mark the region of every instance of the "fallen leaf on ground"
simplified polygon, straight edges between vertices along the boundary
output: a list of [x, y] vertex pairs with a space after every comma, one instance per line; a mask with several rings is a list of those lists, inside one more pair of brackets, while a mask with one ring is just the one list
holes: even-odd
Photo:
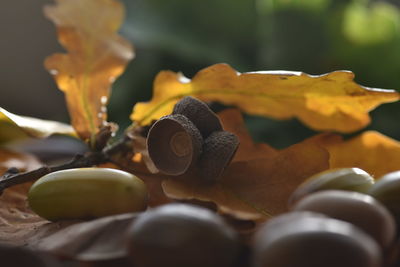
[[[25, 183], [5, 190], [0, 197], [0, 243], [16, 245], [25, 245], [27, 238], [41, 226], [47, 223], [47, 222], [32, 212], [29, 208], [26, 200], [28, 191], [30, 187], [31, 183]], [[0, 149], [0, 176], [9, 168], [16, 167], [21, 171], [27, 171], [35, 169], [42, 165], [32, 156], [16, 152]]]
[[287, 211], [287, 201], [292, 192], [307, 178], [312, 175], [329, 168], [329, 156], [327, 151], [316, 145], [308, 144], [296, 144], [280, 152], [275, 156], [271, 158], [253, 160], [241, 162], [234, 162], [229, 166], [219, 181], [213, 185], [205, 185], [200, 182], [200, 178], [194, 177], [195, 176], [165, 179], [162, 185], [167, 196], [174, 199], [185, 200], [195, 199], [203, 201], [210, 201], [216, 203], [219, 211], [225, 214], [229, 214], [240, 219], [251, 220], [266, 219], [270, 217]]
[[132, 45], [116, 33], [121, 25], [124, 14], [124, 9], [120, 2], [113, 0], [56, 0], [57, 5], [50, 5], [45, 7], [45, 15], [56, 24], [60, 43], [64, 46], [69, 54], [54, 54], [46, 59], [45, 66], [54, 77], [59, 87], [65, 94], [69, 112], [72, 120], [72, 125], [83, 140], [91, 138], [106, 121], [106, 105], [109, 98], [111, 85], [114, 81], [124, 70], [127, 64], [134, 56]]
[[330, 155], [330, 167], [335, 168], [358, 167], [368, 172], [376, 178], [390, 172], [400, 170], [400, 142], [375, 131], [366, 131], [348, 140], [344, 140], [341, 136], [334, 134], [322, 134], [308, 140], [319, 144], [327, 149]]
[[165, 194], [172, 199], [183, 200], [198, 200], [208, 202], [214, 202], [221, 213], [231, 215], [236, 218], [246, 220], [262, 220], [281, 213], [287, 211], [287, 201], [290, 195], [305, 179], [314, 174], [329, 168], [329, 155], [327, 151], [317, 144], [310, 142], [299, 143], [281, 151], [277, 151], [264, 144], [254, 144], [243, 125], [243, 120], [237, 110], [228, 110], [219, 115], [225, 130], [229, 130], [238, 135], [241, 143], [238, 150], [238, 159], [242, 161], [235, 160], [225, 171], [221, 178], [216, 184], [208, 185], [201, 182], [201, 178], [197, 177], [195, 173], [191, 173], [178, 177], [169, 177], [165, 176], [162, 185]]
[[177, 73], [166, 71], [160, 72], [154, 81], [153, 97], [150, 102], [136, 104], [131, 115], [132, 122], [142, 125], [146, 125], [164, 115], [170, 114], [176, 102], [186, 96], [190, 95], [205, 101], [218, 101], [224, 104], [233, 105], [250, 114], [259, 115], [279, 119], [297, 118], [310, 127], [316, 130], [333, 130], [346, 133], [358, 130], [369, 124], [370, 120], [368, 112], [380, 104], [399, 100], [399, 93], [393, 90], [374, 89], [361, 86], [354, 82], [354, 73], [347, 71], [337, 71], [318, 76], [313, 76], [298, 72], [265, 72], [239, 73], [226, 64], [217, 64], [201, 70], [190, 80]]
[[0, 143], [6, 142], [22, 138], [32, 137], [37, 138], [45, 138], [51, 135], [56, 134], [60, 134], [72, 136], [76, 136], [74, 129], [69, 125], [62, 123], [54, 121], [45, 120], [29, 117], [16, 115], [0, 107]]
[[137, 217], [137, 214], [131, 213], [109, 216], [86, 222], [81, 222], [65, 227], [54, 233], [37, 240], [29, 242], [29, 246], [37, 250], [50, 253], [59, 257], [83, 261], [101, 261], [122, 258], [127, 256], [127, 232], [134, 219]]

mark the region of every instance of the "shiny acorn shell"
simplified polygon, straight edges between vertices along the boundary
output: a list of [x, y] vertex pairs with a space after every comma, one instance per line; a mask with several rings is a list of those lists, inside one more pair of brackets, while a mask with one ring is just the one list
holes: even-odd
[[78, 168], [62, 170], [53, 172], [46, 175], [37, 180], [30, 188], [28, 195], [28, 202], [31, 209], [40, 216], [48, 220], [53, 221], [83, 219], [89, 219], [129, 212], [137, 212], [145, 210], [147, 206], [147, 191], [146, 186], [142, 180], [130, 173], [121, 170], [106, 168]]
[[203, 139], [199, 131], [193, 123], [186, 117], [180, 114], [176, 114], [172, 115], [168, 115], [161, 118], [153, 124], [148, 133], [147, 144], [149, 155], [157, 169], [161, 172], [168, 175], [180, 175], [186, 172], [192, 165], [196, 163], [202, 150]]
[[334, 219], [314, 216], [305, 216], [300, 213], [300, 216], [284, 214], [270, 220], [256, 232], [254, 240], [254, 246], [252, 258], [252, 267], [319, 267], [382, 267], [382, 254], [379, 246], [370, 236], [355, 226], [347, 222]]
[[395, 171], [384, 175], [376, 180], [375, 184], [372, 186], [368, 192], [368, 194], [372, 196], [378, 200], [389, 209], [395, 218], [399, 226], [400, 224], [400, 171]]
[[158, 207], [142, 214], [133, 223], [127, 234], [128, 238], [128, 250], [134, 266], [149, 267], [232, 267], [237, 263], [240, 250], [239, 240], [236, 232], [217, 214], [207, 209], [193, 205], [173, 203]]
[[339, 168], [335, 169], [332, 169], [318, 173], [312, 176], [302, 183], [292, 194], [290, 198], [288, 203], [289, 207], [295, 204], [298, 200], [307, 195], [317, 191], [326, 190], [338, 190], [355, 191], [363, 193], [367, 192], [370, 187], [374, 184], [374, 180], [372, 176], [363, 170], [358, 168]]
[[330, 217], [351, 223], [363, 230], [372, 237], [385, 249], [391, 246], [394, 240], [396, 233], [396, 224], [394, 219], [390, 212], [378, 201], [369, 195], [355, 192], [336, 190], [324, 190], [306, 196], [297, 202], [293, 208], [296, 211], [307, 211], [320, 213]]

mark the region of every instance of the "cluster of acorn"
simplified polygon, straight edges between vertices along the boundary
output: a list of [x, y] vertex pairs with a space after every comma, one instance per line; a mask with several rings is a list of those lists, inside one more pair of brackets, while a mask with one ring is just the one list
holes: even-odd
[[[394, 266], [399, 262], [398, 254], [397, 227], [400, 222], [399, 194], [400, 182], [400, 171], [387, 174], [376, 181], [368, 174], [359, 168], [344, 168], [326, 171], [311, 177], [294, 192], [289, 202], [290, 212], [270, 219], [255, 232], [248, 260], [250, 266], [257, 267], [371, 267]], [[228, 267], [239, 266], [243, 251], [238, 238], [233, 230], [216, 214], [202, 208], [180, 204], [174, 204], [161, 207], [145, 213], [133, 224], [131, 231], [131, 253], [133, 261], [139, 266], [149, 267], [156, 266], [213, 266]]]
[[[373, 267], [392, 266], [398, 256], [397, 227], [400, 223], [399, 195], [400, 183], [400, 171], [385, 175], [376, 182], [368, 173], [356, 168], [348, 168], [327, 171], [311, 177], [294, 192], [289, 202], [290, 212], [270, 219], [255, 232], [251, 245], [246, 247], [235, 230], [219, 215], [205, 208], [181, 203], [168, 204], [141, 213], [132, 223], [126, 234], [128, 253], [131, 262], [127, 266], [151, 267], [162, 266], [184, 267], [188, 266], [233, 267], [249, 266], [256, 267], [331, 267]], [[32, 188], [33, 197], [55, 193], [51, 190], [61, 181], [60, 191], [50, 198], [44, 199], [49, 205], [36, 206], [38, 213], [50, 219], [71, 218], [71, 214], [62, 211], [70, 210], [80, 216], [87, 215], [88, 207], [81, 198], [82, 205], [63, 209], [50, 209], [49, 199], [59, 205], [70, 205], [70, 201], [63, 202], [61, 194], [65, 187], [64, 180], [74, 184], [74, 177], [83, 183], [99, 182], [112, 191], [112, 181], [120, 180], [117, 189], [129, 195], [122, 198], [127, 201], [106, 202], [112, 211], [118, 208], [124, 209], [125, 202], [137, 212], [144, 208], [142, 190], [136, 183], [140, 181], [130, 174], [115, 170], [93, 168], [64, 171], [47, 176]], [[10, 255], [9, 248], [0, 247], [0, 254]], [[28, 252], [14, 247], [12, 253], [26, 253]], [[80, 189], [75, 182], [75, 191]], [[54, 217], [62, 214], [68, 217]], [[84, 196], [90, 198], [91, 192]], [[56, 265], [37, 265], [41, 266], [58, 266]], [[105, 179], [102, 175], [113, 178]], [[97, 197], [92, 201], [100, 201]], [[132, 191], [136, 186], [138, 191]], [[99, 216], [103, 214], [90, 214]]]
[[203, 102], [188, 96], [179, 101], [174, 107], [172, 114], [162, 117], [153, 124], [148, 133], [147, 140], [147, 147], [149, 155], [157, 169], [164, 174], [176, 176], [184, 174], [193, 169], [204, 182], [214, 182], [220, 177], [224, 170], [230, 163], [239, 145], [239, 141], [236, 135], [227, 131], [224, 131], [218, 116]]
[[[376, 181], [368, 174], [359, 168], [344, 168], [326, 171], [311, 177], [294, 192], [289, 202], [290, 212], [274, 217], [258, 228], [254, 234], [245, 266], [260, 267], [371, 267], [398, 266], [399, 262], [397, 234], [397, 227], [400, 223], [399, 193], [400, 183], [400, 171], [387, 174]], [[228, 267], [243, 266], [244, 248], [236, 233], [219, 215], [203, 208], [182, 204], [170, 204], [146, 212], [133, 224], [130, 233], [130, 253], [135, 266], [151, 267], [160, 266], [211, 266]]]
[[251, 243], [247, 246], [233, 228], [219, 215], [212, 211], [202, 207], [179, 203], [168, 204], [143, 212], [133, 221], [126, 234], [128, 252], [130, 263], [122, 266], [153, 267], [163, 266], [168, 267], [204, 267], [240, 267], [244, 266], [261, 267], [338, 267], [372, 267], [395, 266], [399, 256], [394, 248], [398, 248], [397, 237], [397, 226], [400, 222], [399, 204], [400, 171], [385, 175], [376, 182], [369, 174], [359, 168], [344, 168], [324, 172], [311, 177], [294, 192], [289, 202], [290, 212], [270, 219], [256, 230]]
[[375, 181], [369, 174], [359, 168], [342, 168], [328, 171], [315, 175], [302, 184], [292, 195], [289, 204], [290, 212], [276, 217], [268, 221], [257, 233], [254, 240], [254, 256], [253, 261], [255, 267], [268, 266], [286, 267], [293, 266], [317, 266], [370, 267], [397, 266], [399, 260], [398, 256], [397, 225], [399, 225], [400, 171], [388, 174]]

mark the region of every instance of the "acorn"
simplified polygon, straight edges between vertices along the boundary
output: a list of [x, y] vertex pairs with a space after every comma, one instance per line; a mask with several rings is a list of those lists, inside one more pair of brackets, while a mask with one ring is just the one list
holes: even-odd
[[199, 165], [199, 172], [200, 176], [204, 181], [209, 182], [214, 182], [218, 179], [229, 164], [234, 156], [237, 149], [239, 145], [239, 141], [238, 137], [234, 134], [226, 131], [220, 131], [214, 132], [204, 141], [203, 147], [203, 151], [200, 157], [198, 167]]
[[293, 208], [296, 211], [307, 211], [321, 213], [329, 217], [349, 222], [363, 230], [376, 240], [379, 245], [384, 249], [390, 248], [395, 238], [396, 232], [396, 224], [394, 219], [390, 212], [382, 204], [372, 197], [363, 193], [335, 190], [327, 190], [311, 194], [299, 200]]
[[382, 267], [382, 254], [378, 245], [371, 237], [355, 226], [347, 222], [331, 218], [299, 215], [294, 214], [288, 215], [284, 214], [283, 217], [279, 216], [271, 219], [256, 232], [254, 240], [254, 246], [252, 260], [252, 267], [321, 267]]
[[388, 208], [395, 218], [400, 227], [400, 171], [395, 171], [386, 174], [378, 178], [374, 185], [369, 189], [368, 194], [375, 198]]
[[199, 130], [201, 134], [204, 139], [208, 137], [212, 132], [217, 131], [223, 131], [222, 125], [217, 115], [203, 102], [192, 97], [188, 96], [180, 100], [174, 107], [172, 114], [179, 114], [183, 115], [189, 119]]
[[327, 190], [337, 190], [354, 191], [362, 193], [366, 193], [369, 189], [374, 183], [374, 180], [372, 176], [363, 170], [358, 168], [338, 168], [334, 169], [330, 169], [316, 174], [310, 177], [305, 181], [292, 193], [290, 198], [288, 202], [289, 207], [293, 205], [302, 198], [310, 194], [318, 191]]
[[31, 209], [40, 216], [51, 221], [69, 220], [94, 218], [130, 212], [139, 212], [145, 210], [147, 206], [147, 189], [145, 183], [133, 174], [120, 170], [108, 168], [89, 167], [91, 168], [76, 168], [56, 171], [48, 174], [40, 178], [30, 187], [28, 195], [28, 202]]
[[175, 114], [173, 115], [168, 115], [161, 118], [153, 124], [148, 133], [147, 144], [149, 155], [157, 169], [161, 172], [168, 175], [180, 175], [186, 172], [192, 165], [196, 163], [202, 151], [203, 138], [196, 126], [186, 117], [180, 114]]
[[128, 251], [134, 266], [149, 267], [206, 267], [233, 267], [240, 256], [241, 248], [236, 232], [217, 214], [207, 209], [193, 205], [173, 203], [162, 206], [148, 211], [142, 214], [133, 222], [131, 227], [128, 232]]

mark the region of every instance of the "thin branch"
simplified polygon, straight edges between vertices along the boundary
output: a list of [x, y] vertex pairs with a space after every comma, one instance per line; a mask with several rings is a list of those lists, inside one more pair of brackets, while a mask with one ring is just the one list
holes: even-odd
[[[27, 182], [34, 181], [47, 174], [56, 171], [69, 169], [95, 166], [107, 162], [111, 162], [117, 165], [126, 165], [126, 163], [121, 163], [129, 159], [133, 150], [133, 143], [131, 138], [126, 135], [115, 143], [104, 148], [101, 151], [89, 152], [84, 155], [77, 155], [69, 162], [54, 166], [44, 166], [32, 171], [20, 173], [17, 168], [11, 168], [4, 174], [0, 178], [0, 196], [4, 190], [9, 187]], [[101, 134], [98, 137], [102, 144], [106, 143], [105, 139], [108, 140], [111, 135], [108, 135], [106, 131], [100, 131]], [[107, 128], [111, 131], [113, 129]]]
[[88, 153], [84, 155], [77, 155], [69, 162], [54, 166], [44, 166], [39, 168], [32, 171], [25, 172], [21, 173], [15, 168], [10, 168], [4, 175], [0, 177], [0, 195], [3, 190], [9, 187], [30, 181], [34, 181], [47, 174], [56, 171], [74, 168], [87, 167], [93, 166], [101, 163], [108, 162], [107, 158], [103, 153], [97, 152], [99, 153]]
[[[109, 162], [113, 163], [120, 167], [136, 174], [148, 174], [148, 173], [140, 170], [137, 165], [133, 164], [132, 163], [131, 159], [134, 153], [133, 147], [135, 146], [134, 138], [132, 135], [132, 129], [128, 129], [125, 133], [125, 135], [116, 142], [110, 145], [106, 146], [106, 144], [111, 136], [111, 134], [115, 129], [115, 127], [108, 126], [110, 127], [104, 127], [99, 133], [97, 137], [98, 146], [96, 148], [93, 152], [89, 152], [84, 155], [77, 155], [69, 162], [54, 166], [44, 166], [35, 170], [21, 173], [15, 168], [10, 169], [0, 177], [0, 195], [6, 188], [23, 183], [36, 180], [49, 173], [61, 170], [86, 167], [90, 167]], [[134, 129], [138, 131], [143, 129]], [[143, 133], [135, 133], [139, 135]], [[101, 148], [101, 151], [96, 150]]]

